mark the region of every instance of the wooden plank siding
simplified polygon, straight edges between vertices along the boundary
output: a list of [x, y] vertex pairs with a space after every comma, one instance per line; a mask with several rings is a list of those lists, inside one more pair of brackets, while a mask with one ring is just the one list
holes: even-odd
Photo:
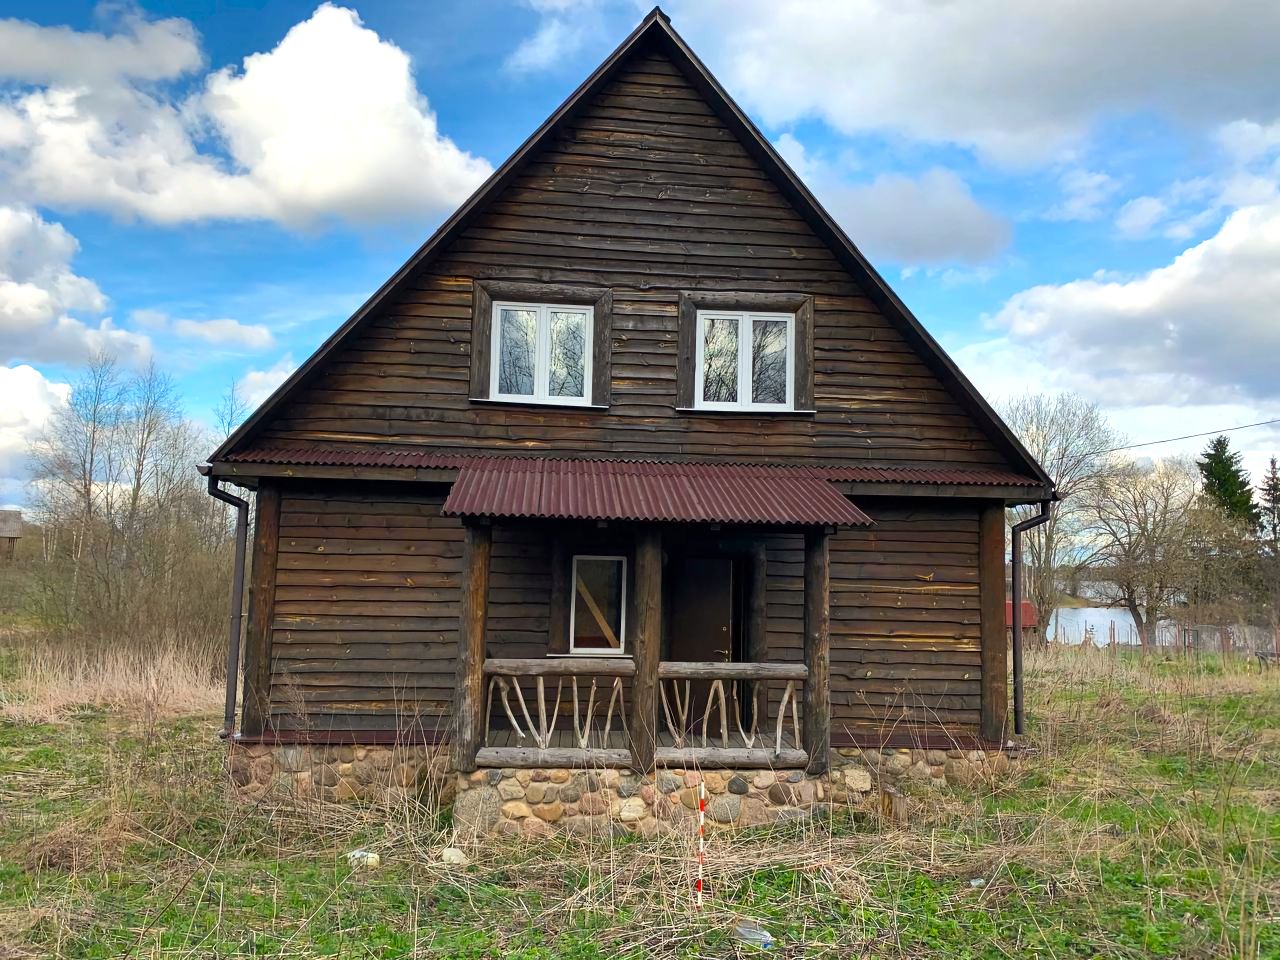
[[[463, 529], [459, 520], [440, 516], [441, 486], [314, 484], [281, 488], [279, 546], [272, 625], [271, 718], [276, 729], [389, 730], [417, 723], [429, 732], [449, 729], [456, 679]], [[875, 520], [874, 528], [839, 531], [829, 538], [831, 727], [836, 743], [855, 735], [902, 734], [928, 727], [971, 737], [978, 733], [981, 704], [981, 612], [979, 596], [979, 508], [975, 505], [862, 501], [861, 505]], [[551, 560], [558, 539], [547, 524], [494, 524], [486, 633], [487, 657], [536, 658], [548, 652], [552, 591]], [[804, 536], [800, 533], [766, 535], [766, 660], [803, 663], [804, 599]], [[591, 549], [635, 555], [629, 527], [594, 530]], [[771, 689], [769, 717], [776, 717], [779, 688]], [[632, 682], [625, 682], [627, 702], [632, 702]]]
[[[693, 458], [899, 465], [1009, 466], [1002, 455], [670, 61], [662, 56], [636, 55], [597, 99], [563, 126], [554, 144], [532, 158], [494, 203], [400, 295], [387, 303], [262, 425], [256, 436], [262, 445], [417, 446], [467, 451]], [[608, 411], [473, 403], [480, 390], [470, 383], [474, 280], [589, 286], [612, 291], [612, 386]], [[678, 302], [681, 291], [797, 294], [814, 297], [814, 413], [763, 416], [677, 411]]]

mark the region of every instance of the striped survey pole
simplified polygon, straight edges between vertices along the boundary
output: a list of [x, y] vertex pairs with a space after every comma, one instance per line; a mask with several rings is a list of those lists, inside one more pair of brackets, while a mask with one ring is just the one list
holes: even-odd
[[695, 883], [695, 900], [697, 907], [701, 908], [703, 904], [705, 849], [705, 817], [706, 799], [705, 782], [700, 779], [699, 786], [697, 875]]

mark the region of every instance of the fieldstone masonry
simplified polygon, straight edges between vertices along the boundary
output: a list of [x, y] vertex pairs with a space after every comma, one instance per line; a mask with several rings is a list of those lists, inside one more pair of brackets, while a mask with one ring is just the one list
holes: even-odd
[[862, 804], [880, 787], [908, 784], [929, 788], [997, 781], [1011, 770], [1010, 756], [1001, 751], [840, 748], [832, 751], [832, 770], [814, 778], [800, 771], [661, 769], [646, 777], [623, 770], [515, 769], [484, 769], [465, 775], [450, 772], [446, 747], [370, 745], [256, 745], [232, 745], [228, 758], [231, 782], [248, 797], [275, 795], [316, 797], [338, 801], [422, 799], [454, 806], [454, 823], [462, 835], [549, 836], [557, 832], [585, 836], [607, 836], [634, 832], [646, 836], [690, 832], [696, 823], [700, 784], [707, 792], [707, 822], [710, 830], [761, 826], [804, 818], [837, 805]]

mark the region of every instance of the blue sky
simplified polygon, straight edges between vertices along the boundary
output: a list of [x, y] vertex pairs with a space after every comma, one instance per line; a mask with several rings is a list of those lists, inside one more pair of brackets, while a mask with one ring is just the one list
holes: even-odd
[[[1000, 2], [679, 0], [664, 6], [673, 22], [977, 384], [994, 399], [1024, 390], [1077, 392], [1099, 402], [1132, 442], [1280, 416], [1280, 63], [1269, 40], [1280, 33], [1280, 6], [1243, 0], [1211, 8], [1162, 0], [1045, 2], [1013, 14]], [[213, 406], [232, 384], [256, 402], [327, 336], [636, 24], [647, 8], [625, 0], [472, 0], [466, 3], [145, 2], [141, 4], [10, 1], [0, 22], [0, 447], [0, 503], [24, 501], [24, 450], [93, 349], [106, 345], [131, 364], [151, 358], [177, 378], [190, 417], [211, 424]], [[1234, 435], [1254, 470], [1280, 448], [1280, 430], [1263, 428]], [[1147, 449], [1153, 455], [1199, 450], [1202, 440]]]

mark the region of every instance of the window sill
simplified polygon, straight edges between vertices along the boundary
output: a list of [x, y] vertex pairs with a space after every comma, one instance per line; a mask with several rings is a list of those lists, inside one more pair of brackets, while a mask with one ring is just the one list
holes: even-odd
[[549, 652], [545, 655], [549, 658], [566, 659], [596, 659], [600, 658], [617, 659], [631, 659], [633, 655], [629, 652], [611, 652], [603, 650], [596, 650], [592, 651], [580, 651], [564, 653], [557, 653]]
[[797, 417], [810, 417], [816, 414], [816, 409], [769, 410], [763, 409], [731, 409], [688, 407], [676, 407], [676, 412], [682, 414], [689, 415], [732, 416], [758, 418]]
[[584, 403], [568, 403], [528, 400], [477, 398], [469, 398], [469, 402], [473, 404], [490, 405], [510, 407], [534, 407], [548, 409], [604, 411], [609, 409], [608, 405], [604, 405]]

